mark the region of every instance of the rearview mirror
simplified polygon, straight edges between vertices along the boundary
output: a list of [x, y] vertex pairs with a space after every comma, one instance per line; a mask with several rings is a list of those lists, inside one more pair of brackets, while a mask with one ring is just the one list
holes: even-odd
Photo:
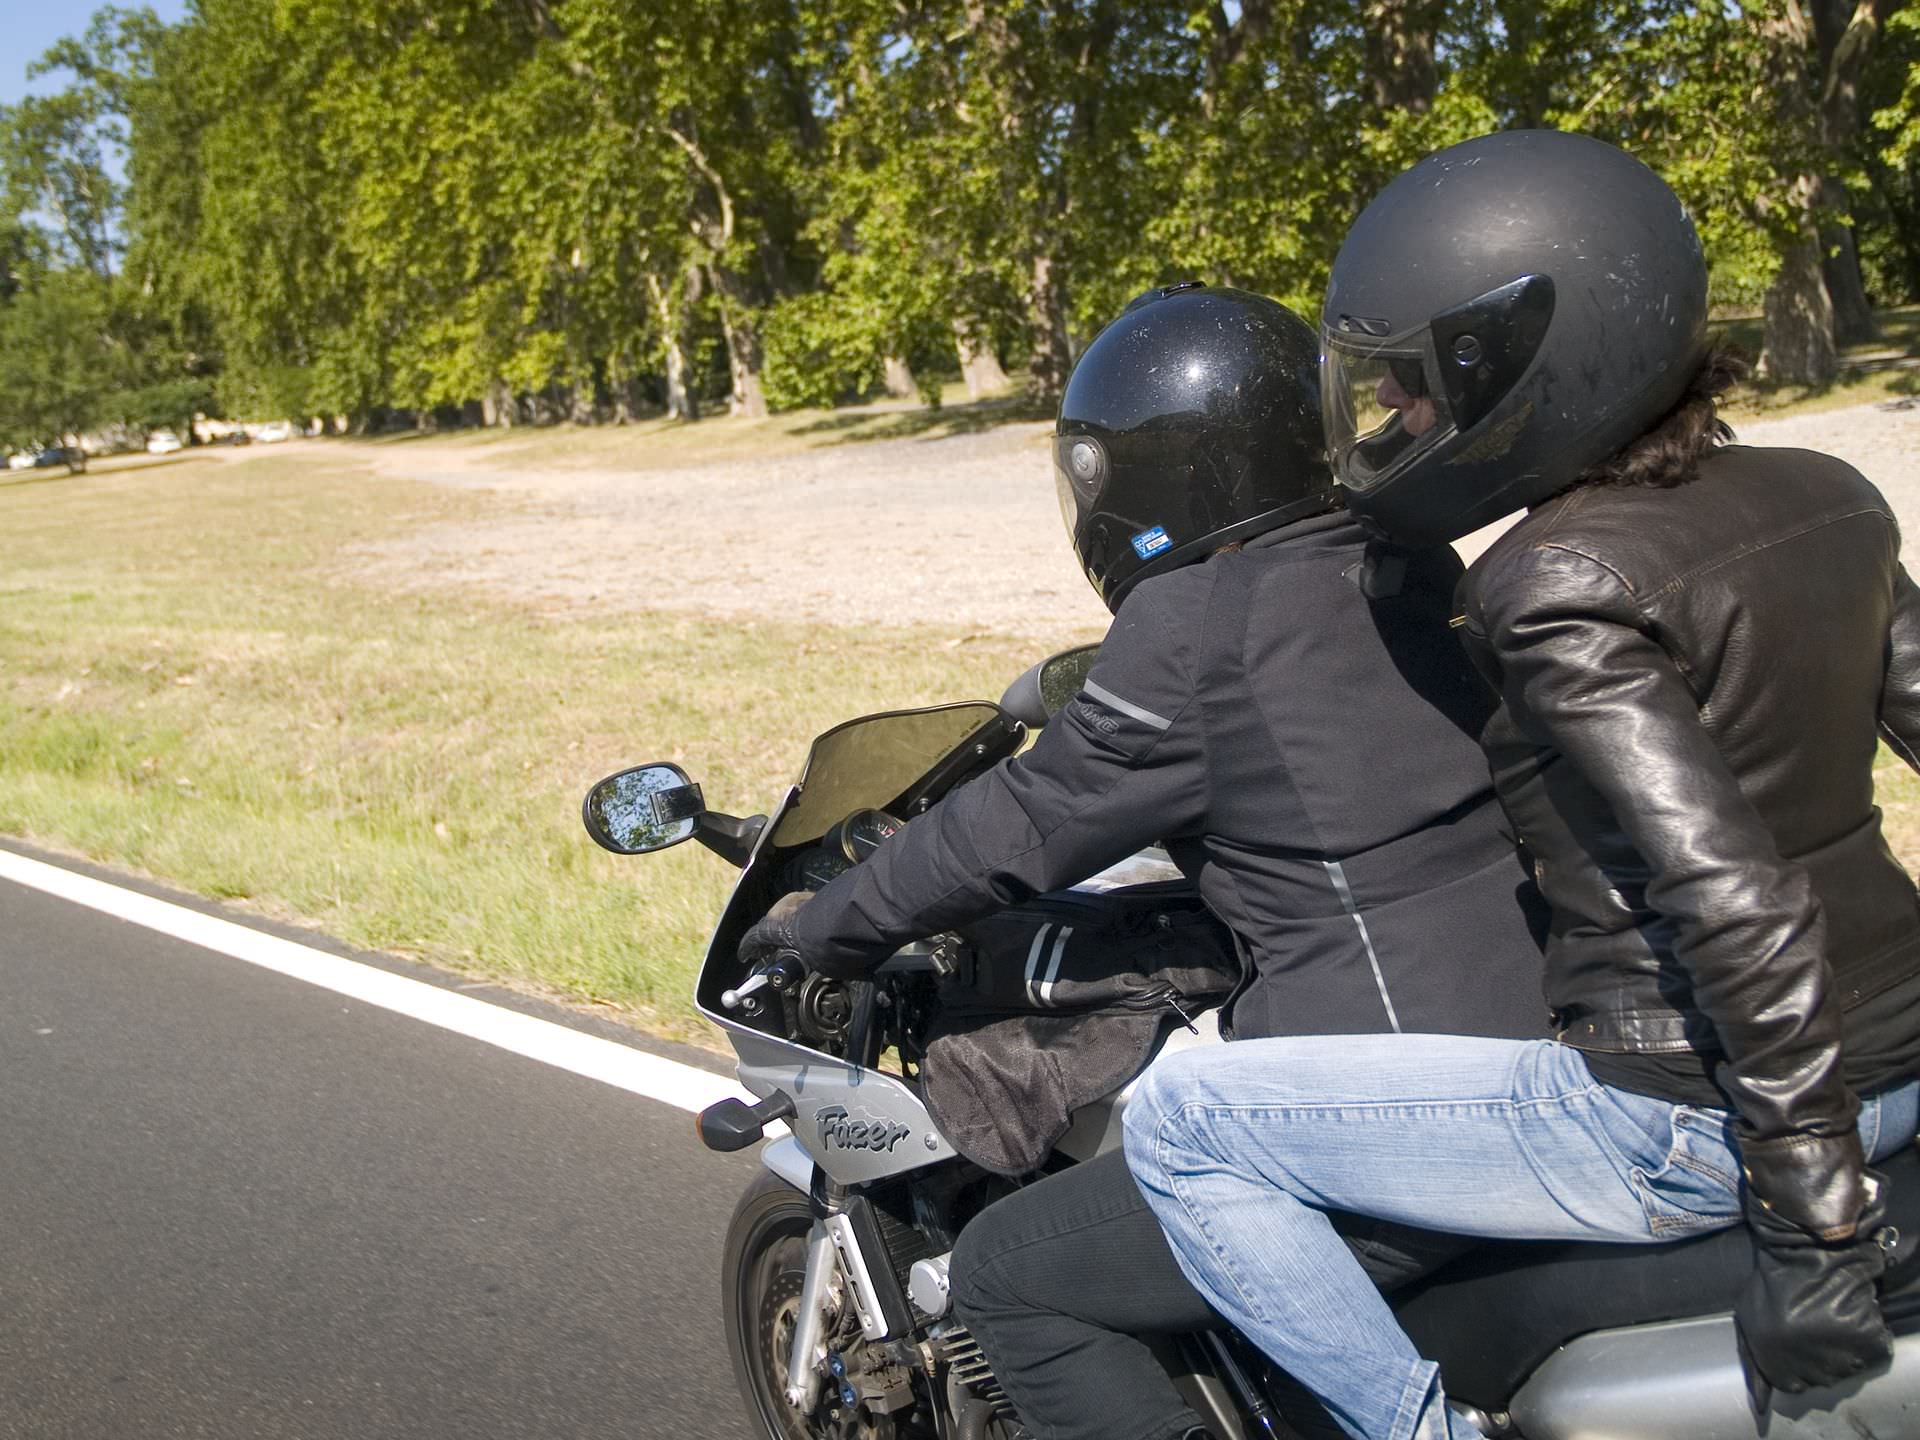
[[1041, 728], [1065, 707], [1082, 688], [1098, 656], [1100, 647], [1096, 644], [1078, 647], [1058, 653], [1032, 666], [1010, 685], [999, 703], [1002, 710], [1032, 729]]
[[705, 807], [701, 789], [676, 765], [661, 763], [624, 770], [599, 781], [588, 793], [583, 804], [583, 821], [590, 836], [602, 847], [619, 854], [643, 854], [670, 847], [694, 836]]
[[1038, 679], [1041, 704], [1049, 718], [1059, 713], [1081, 690], [1098, 657], [1101, 647], [1096, 643], [1058, 653], [1042, 662]]

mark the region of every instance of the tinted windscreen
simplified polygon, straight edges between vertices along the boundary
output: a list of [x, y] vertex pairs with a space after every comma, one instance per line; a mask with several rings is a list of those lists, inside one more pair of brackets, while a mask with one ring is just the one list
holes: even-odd
[[885, 808], [940, 762], [1001, 715], [996, 706], [984, 703], [966, 703], [915, 711], [898, 712], [853, 720], [822, 735], [813, 744], [800, 780], [801, 795], [777, 825], [771, 844], [790, 847], [817, 839], [840, 820], [857, 809]]

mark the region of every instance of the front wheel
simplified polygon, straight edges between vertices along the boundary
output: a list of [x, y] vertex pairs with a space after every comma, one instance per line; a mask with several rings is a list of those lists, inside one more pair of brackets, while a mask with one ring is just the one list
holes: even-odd
[[[762, 1436], [770, 1440], [928, 1440], [941, 1432], [930, 1412], [924, 1380], [913, 1378], [912, 1403], [884, 1414], [863, 1400], [851, 1406], [842, 1405], [835, 1382], [822, 1383], [818, 1403], [805, 1414], [787, 1401], [788, 1357], [798, 1318], [812, 1217], [808, 1198], [772, 1175], [762, 1175], [742, 1196], [729, 1227], [723, 1261], [723, 1319], [737, 1384]], [[889, 1357], [868, 1351], [842, 1290], [837, 1285], [825, 1328], [827, 1347], [842, 1356], [856, 1389], [864, 1374], [881, 1373]]]

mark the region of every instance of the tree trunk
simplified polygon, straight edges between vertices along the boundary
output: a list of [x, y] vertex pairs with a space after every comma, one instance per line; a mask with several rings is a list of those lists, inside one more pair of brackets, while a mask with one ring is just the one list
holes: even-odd
[[610, 396], [613, 423], [618, 426], [627, 425], [636, 419], [636, 381], [624, 358], [617, 357], [609, 361], [608, 372], [608, 387]]
[[[1759, 364], [1760, 374], [1777, 383], [1813, 386], [1828, 384], [1837, 372], [1832, 308], [1823, 276], [1821, 248], [1817, 232], [1807, 233], [1787, 250], [1765, 300], [1763, 349]], [[1804, 177], [1804, 183], [1810, 187], [1812, 177]]]
[[1445, 8], [1439, 0], [1366, 0], [1362, 8], [1367, 74], [1378, 108], [1423, 113], [1430, 109], [1438, 91], [1439, 79], [1435, 51], [1437, 30]]
[[1273, 24], [1273, 0], [1241, 0], [1237, 18], [1230, 18], [1223, 0], [1211, 0], [1208, 9], [1210, 43], [1206, 59], [1205, 81], [1198, 100], [1203, 118], [1213, 119], [1219, 106], [1220, 96], [1232, 70], [1243, 62], [1250, 51], [1265, 39]]
[[911, 367], [903, 357], [889, 354], [883, 357], [883, 386], [891, 397], [899, 399], [913, 398], [918, 392], [918, 387]]
[[762, 358], [759, 333], [740, 294], [738, 278], [718, 265], [709, 268], [709, 277], [718, 298], [723, 335], [727, 346], [732, 385], [728, 412], [735, 417], [764, 418], [768, 411], [760, 376]]
[[952, 322], [957, 354], [970, 401], [976, 401], [1009, 388], [1009, 379], [989, 343], [977, 333], [977, 327], [972, 321], [956, 317]]
[[[1763, 341], [1758, 373], [1778, 383], [1814, 386], [1829, 383], [1836, 372], [1832, 303], [1826, 288], [1818, 212], [1820, 178], [1804, 172], [1791, 178], [1775, 201], [1785, 222], [1776, 229], [1781, 263], [1765, 297]], [[1773, 96], [1775, 126], [1784, 136], [1802, 138], [1811, 150], [1820, 140], [1821, 120], [1814, 67], [1814, 36], [1808, 13], [1796, 0], [1788, 0], [1784, 8], [1770, 8], [1759, 22], [1765, 45], [1765, 83]]]
[[[1785, 383], [1826, 384], [1837, 374], [1836, 339], [1871, 338], [1874, 323], [1860, 280], [1850, 234], [1836, 235], [1836, 224], [1821, 225], [1821, 208], [1847, 213], [1848, 196], [1829, 176], [1801, 175], [1790, 184], [1787, 204], [1799, 223], [1767, 298], [1761, 373]], [[1804, 137], [1809, 146], [1838, 163], [1859, 130], [1858, 84], [1887, 18], [1900, 0], [1809, 0], [1804, 10], [1798, 0], [1789, 0], [1784, 8], [1759, 22], [1770, 46], [1768, 82], [1776, 97], [1776, 122], [1788, 136]], [[1807, 327], [1824, 324], [1824, 335], [1812, 336]]]
[[[665, 382], [667, 415], [672, 419], [690, 421], [698, 418], [696, 403], [687, 383], [688, 366], [679, 322], [666, 287], [657, 275], [648, 273], [647, 283], [664, 343], [666, 368]], [[690, 272], [690, 279], [697, 278], [697, 272]]]
[[[1865, 292], [1852, 227], [1845, 223], [1832, 223], [1822, 231], [1823, 275], [1833, 309], [1835, 342], [1842, 346], [1868, 343], [1878, 336], [1878, 328], [1871, 304]], [[1829, 186], [1844, 192], [1844, 188], [1829, 182]]]
[[519, 420], [517, 403], [511, 390], [504, 381], [496, 379], [489, 384], [481, 402], [483, 423], [490, 428], [495, 426], [511, 429]]
[[[1819, 67], [1820, 98], [1819, 113], [1820, 141], [1828, 155], [1839, 161], [1853, 146], [1860, 129], [1859, 82], [1888, 18], [1898, 6], [1898, 0], [1812, 0], [1812, 22]], [[1833, 307], [1836, 339], [1839, 344], [1865, 343], [1877, 337], [1878, 328], [1862, 282], [1850, 217], [1851, 197], [1830, 169], [1822, 178], [1819, 201], [1832, 217], [1824, 228], [1824, 275]]]
[[1051, 255], [1039, 254], [1033, 260], [1029, 295], [1032, 348], [1029, 366], [1029, 387], [1039, 399], [1056, 403], [1063, 393], [1072, 364], [1072, 356], [1066, 327], [1064, 298]]
[[746, 418], [765, 418], [769, 412], [760, 377], [758, 355], [758, 339], [742, 326], [723, 321], [728, 347], [732, 389], [729, 402], [729, 415]]

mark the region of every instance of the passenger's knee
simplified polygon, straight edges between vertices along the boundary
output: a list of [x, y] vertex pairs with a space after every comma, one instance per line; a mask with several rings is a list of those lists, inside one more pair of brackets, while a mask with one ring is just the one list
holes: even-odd
[[1012, 1282], [1017, 1271], [1003, 1262], [1015, 1237], [997, 1205], [990, 1206], [965, 1226], [949, 1255], [949, 1299], [956, 1314], [969, 1329], [1019, 1303]]
[[1179, 1126], [1179, 1118], [1195, 1068], [1188, 1055], [1164, 1056], [1145, 1073], [1135, 1088], [1124, 1115], [1123, 1141], [1129, 1167], [1147, 1190], [1163, 1146]]

